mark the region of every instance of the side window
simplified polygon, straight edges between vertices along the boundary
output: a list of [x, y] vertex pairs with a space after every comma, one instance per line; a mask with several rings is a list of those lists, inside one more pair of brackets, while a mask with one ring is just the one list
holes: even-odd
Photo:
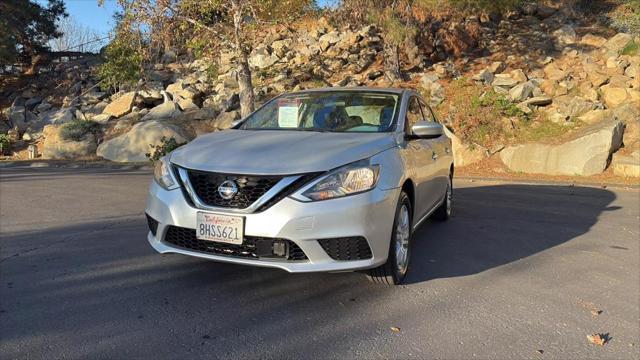
[[433, 122], [437, 122], [437, 120], [434, 115], [432, 111], [429, 106], [428, 106], [421, 100], [420, 99], [420, 104], [424, 115], [425, 121]]
[[405, 131], [408, 135], [411, 131], [412, 126], [419, 122], [424, 120], [419, 103], [418, 98], [412, 97], [409, 101], [407, 112], [407, 117], [405, 125]]

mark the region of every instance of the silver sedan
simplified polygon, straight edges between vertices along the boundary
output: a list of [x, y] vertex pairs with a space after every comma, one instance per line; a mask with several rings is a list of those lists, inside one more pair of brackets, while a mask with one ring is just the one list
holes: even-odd
[[410, 268], [411, 234], [429, 216], [445, 221], [451, 215], [453, 163], [451, 142], [432, 110], [416, 91], [401, 89], [352, 88], [328, 88], [288, 93], [274, 98], [230, 129], [201, 136], [158, 161], [149, 193], [146, 211], [149, 226], [148, 241], [159, 253], [175, 253], [229, 263], [279, 268], [291, 272], [332, 272], [364, 270], [373, 281], [386, 284], [401, 284]]

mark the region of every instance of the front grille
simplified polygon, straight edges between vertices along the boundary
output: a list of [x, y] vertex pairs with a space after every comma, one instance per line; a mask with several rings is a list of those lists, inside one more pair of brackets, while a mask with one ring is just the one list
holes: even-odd
[[[190, 182], [196, 194], [202, 202], [209, 206], [242, 209], [247, 208], [273, 187], [277, 183], [281, 180], [281, 176], [264, 176], [242, 175], [225, 174], [191, 170], [187, 170]], [[238, 192], [230, 199], [225, 199], [221, 197], [218, 191], [218, 187], [227, 180], [231, 180], [235, 182], [238, 188]]]
[[148, 226], [151, 232], [155, 237], [156, 234], [158, 225], [158, 221], [153, 218], [149, 215], [145, 213], [147, 220]]
[[372, 256], [371, 250], [365, 238], [363, 237], [345, 237], [341, 238], [335, 238], [323, 239], [317, 240], [325, 252], [334, 260], [359, 260], [370, 259]]
[[[174, 226], [169, 226], [163, 241], [185, 249], [212, 254], [246, 258], [276, 258], [285, 259], [291, 261], [299, 261], [308, 260], [306, 255], [299, 246], [290, 240], [260, 237], [245, 236], [242, 245], [229, 244], [217, 242], [202, 240], [196, 238], [196, 230], [192, 229]], [[283, 249], [283, 253], [279, 251]]]

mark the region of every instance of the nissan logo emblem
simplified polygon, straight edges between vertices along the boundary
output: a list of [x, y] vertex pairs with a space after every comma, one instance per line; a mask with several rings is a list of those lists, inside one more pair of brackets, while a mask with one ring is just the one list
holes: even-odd
[[233, 180], [225, 180], [218, 188], [218, 192], [221, 197], [226, 200], [229, 200], [235, 196], [238, 191], [238, 188], [236, 184]]

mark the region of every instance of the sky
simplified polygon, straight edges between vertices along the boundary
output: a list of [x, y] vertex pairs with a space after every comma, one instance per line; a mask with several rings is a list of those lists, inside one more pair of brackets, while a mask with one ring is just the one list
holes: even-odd
[[[81, 24], [96, 31], [101, 36], [106, 36], [114, 25], [113, 14], [119, 9], [116, 0], [104, 0], [104, 6], [98, 6], [98, 0], [64, 0], [68, 14]], [[325, 6], [329, 4], [335, 3], [336, 0], [316, 0], [320, 6]], [[36, 0], [42, 4], [46, 4], [48, 0]]]

